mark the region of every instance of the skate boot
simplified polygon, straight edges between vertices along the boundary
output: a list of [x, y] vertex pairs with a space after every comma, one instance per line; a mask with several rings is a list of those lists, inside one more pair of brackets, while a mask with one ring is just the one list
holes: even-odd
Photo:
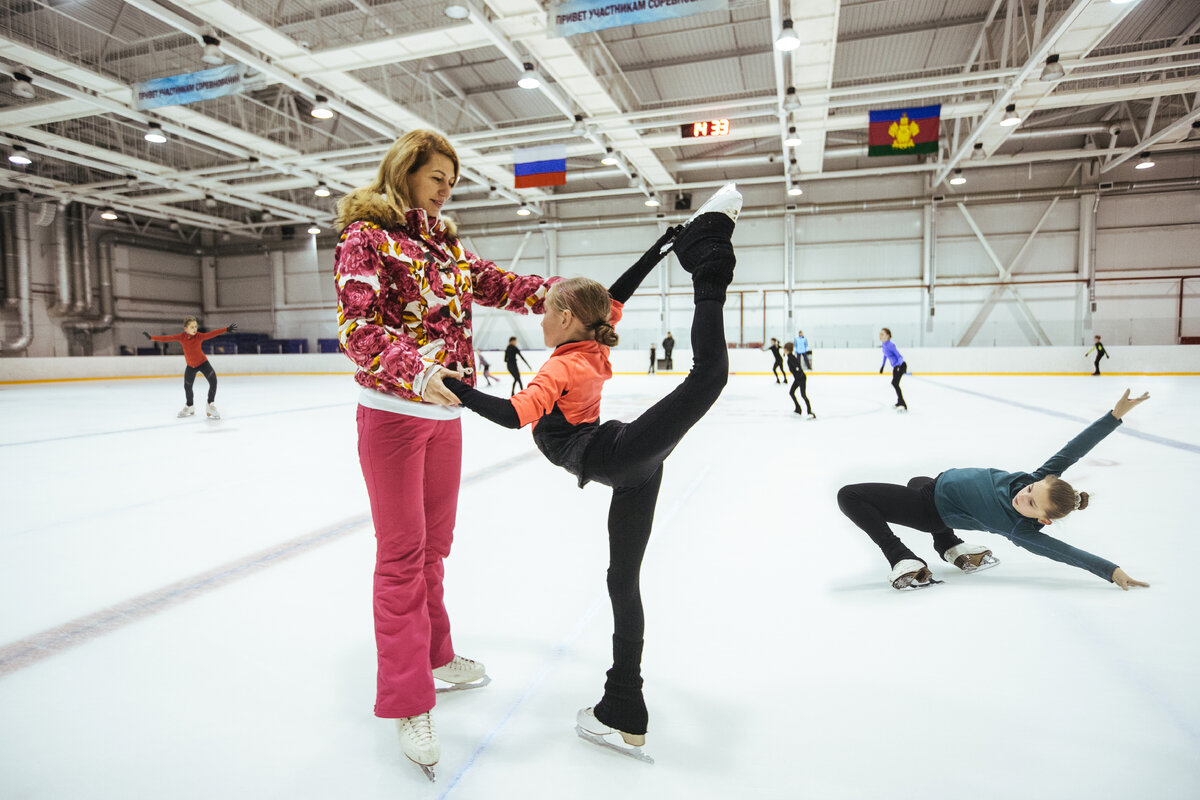
[[211, 419], [218, 420], [221, 418], [219, 413], [214, 403], [208, 403], [206, 407], [206, 413], [207, 417]]
[[396, 720], [403, 751], [407, 758], [420, 767], [430, 781], [436, 781], [436, 775], [433, 769], [440, 759], [440, 747], [437, 734], [429, 712]]
[[954, 565], [965, 573], [970, 573], [985, 570], [995, 566], [1000, 563], [990, 550], [983, 546], [961, 543], [952, 547], [942, 554], [943, 560]]
[[927, 588], [942, 582], [933, 579], [931, 572], [923, 562], [913, 559], [904, 559], [896, 564], [887, 579], [894, 589], [905, 591]]
[[734, 229], [734, 216], [740, 207], [741, 197], [734, 189], [733, 195], [724, 197], [721, 210], [704, 212], [693, 221], [674, 239], [674, 251], [684, 269], [693, 275], [694, 301], [717, 300], [723, 303], [726, 296], [726, 288], [731, 282], [736, 261], [730, 239]]
[[742, 206], [742, 195], [738, 191], [734, 182], [725, 185], [711, 197], [685, 222], [680, 231], [672, 240], [664, 244], [660, 250], [660, 254], [665, 254], [671, 251], [675, 246], [683, 232], [702, 216], [709, 213], [722, 213], [730, 217], [731, 221], [736, 222]]
[[614, 729], [599, 721], [594, 715], [593, 707], [582, 709], [577, 713], [576, 733], [582, 738], [590, 742], [653, 765], [654, 759], [644, 752], [645, 735], [631, 734]]
[[452, 685], [448, 687], [440, 687], [436, 689], [436, 693], [443, 693], [481, 688], [489, 684], [491, 680], [487, 675], [485, 666], [481, 663], [455, 655], [451, 662], [432, 671], [433, 678]]
[[195, 411], [193, 405], [188, 405], [182, 408], [177, 415], [177, 418], [182, 418], [194, 415]]

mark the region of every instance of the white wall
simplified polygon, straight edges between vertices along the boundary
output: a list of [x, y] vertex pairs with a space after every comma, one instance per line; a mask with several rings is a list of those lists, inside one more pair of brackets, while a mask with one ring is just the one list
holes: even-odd
[[[970, 349], [966, 348], [909, 348], [902, 351], [913, 374], [1030, 374], [1061, 373], [1085, 375], [1091, 373], [1091, 360], [1083, 358], [1084, 349], [1076, 347]], [[0, 383], [13, 382], [117, 378], [126, 377], [174, 377], [182, 375], [185, 365], [182, 356], [146, 356], [138, 357], [91, 357], [6, 359], [0, 362]], [[305, 355], [214, 355], [211, 360], [219, 375], [290, 373], [344, 373], [350, 381], [355, 365], [343, 354], [309, 354]], [[1200, 374], [1200, 346], [1136, 346], [1113, 348], [1111, 357], [1102, 367], [1107, 374]], [[879, 348], [843, 348], [814, 351], [814, 374], [877, 374], [882, 360]], [[754, 349], [730, 350], [731, 373], [770, 374], [773, 359], [769, 353]], [[648, 351], [621, 345], [610, 354], [614, 372], [638, 374], [648, 371]], [[676, 373], [685, 373], [691, 366], [691, 353], [684, 340], [674, 353]], [[502, 379], [506, 373], [500, 351], [486, 352], [494, 376]], [[547, 348], [531, 348], [524, 353], [535, 371], [549, 355]]]
[[[792, 336], [798, 328], [820, 349], [874, 346], [880, 326], [890, 327], [900, 347], [956, 345], [978, 314], [999, 275], [950, 194], [936, 211], [936, 312], [931, 318], [924, 278], [925, 215], [922, 209], [793, 215], [795, 273], [786, 275], [784, 198], [779, 187], [746, 186], [746, 211], [769, 209], [774, 217], [743, 216], [733, 238], [739, 261], [726, 312], [726, 336], [731, 342], [748, 344]], [[1174, 343], [1178, 326], [1183, 336], [1200, 336], [1200, 190], [1103, 197], [1097, 216], [1095, 312], [1090, 309], [1081, 263], [1081, 223], [1090, 213], [1090, 199], [1061, 199], [1016, 267], [1019, 280], [1040, 282], [1019, 287], [1020, 297], [1054, 346], [1089, 344], [1094, 330], [1113, 345]], [[111, 333], [95, 336], [94, 353], [108, 355], [147, 344], [140, 331], [174, 332], [189, 313], [211, 328], [235, 322], [245, 331], [306, 340], [315, 352], [318, 339], [336, 337], [331, 242], [302, 237], [292, 249], [198, 257], [118, 247], [115, 260], [118, 322]], [[636, 221], [619, 227], [586, 227], [555, 231], [529, 222], [530, 234], [515, 229], [510, 212], [496, 209], [464, 212], [459, 221], [468, 248], [507, 268], [525, 241], [517, 272], [547, 275], [585, 275], [609, 284], [651, 244], [675, 213], [646, 209], [635, 198], [608, 198], [550, 208], [555, 220], [587, 222], [614, 213]], [[645, 281], [618, 329], [628, 346], [644, 348], [671, 330], [681, 343], [686, 341], [692, 309], [689, 277], [672, 256]], [[63, 356], [70, 352], [58, 322], [46, 314], [53, 300], [55, 246], [51, 229], [32, 225], [35, 339], [28, 356]], [[1009, 263], [1051, 201], [1036, 199], [967, 207], [1001, 263]], [[815, 204], [931, 195], [923, 176], [892, 176], [876, 179], [809, 182], [802, 201]], [[1038, 339], [1013, 295], [1003, 294], [970, 344], [974, 347], [1027, 346]], [[1034, 169], [968, 171], [970, 192], [1050, 188], [1067, 182], [1073, 165], [1041, 165]], [[476, 339], [483, 348], [499, 348], [514, 334], [525, 349], [541, 346], [537, 320], [475, 307]], [[1118, 181], [1196, 176], [1190, 156], [1166, 154], [1148, 177], [1125, 166], [1104, 177]], [[17, 338], [16, 313], [5, 309], [0, 320], [5, 339]]]

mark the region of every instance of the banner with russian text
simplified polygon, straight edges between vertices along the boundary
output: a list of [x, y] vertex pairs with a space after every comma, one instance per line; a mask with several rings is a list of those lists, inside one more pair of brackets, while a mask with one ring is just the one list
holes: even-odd
[[527, 148], [514, 148], [514, 188], [519, 189], [546, 186], [564, 185], [566, 181], [566, 145], [559, 144]]
[[923, 107], [869, 112], [868, 156], [904, 155], [934, 153], [938, 151], [941, 105], [937, 104]]
[[243, 65], [231, 64], [197, 72], [161, 78], [135, 84], [133, 88], [136, 108], [141, 110], [172, 105], [182, 105], [243, 91]]
[[547, 35], [564, 37], [616, 27], [657, 21], [686, 16], [701, 12], [727, 10], [730, 5], [729, 0], [562, 0], [550, 6], [547, 30]]

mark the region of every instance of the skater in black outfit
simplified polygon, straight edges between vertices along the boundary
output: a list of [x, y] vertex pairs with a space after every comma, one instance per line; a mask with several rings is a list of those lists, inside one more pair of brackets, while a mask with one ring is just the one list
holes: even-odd
[[1100, 372], [1099, 365], [1102, 358], [1109, 357], [1105, 348], [1101, 341], [1101, 336], [1097, 335], [1094, 338], [1094, 345], [1085, 355], [1085, 359], [1089, 356], [1093, 350], [1096, 351], [1093, 376], [1100, 376]]
[[467, 408], [510, 429], [534, 423], [534, 442], [550, 461], [576, 476], [580, 488], [591, 480], [613, 488], [608, 520], [610, 559], [607, 582], [614, 615], [613, 660], [600, 703], [579, 713], [576, 719], [583, 737], [639, 757], [648, 722], [640, 669], [644, 632], [644, 618], [639, 585], [640, 567], [650, 534], [665, 459], [718, 398], [728, 379], [728, 351], [724, 333], [723, 306], [736, 261], [730, 239], [742, 197], [727, 187], [712, 198], [674, 240], [673, 249], [685, 270], [693, 274], [695, 308], [691, 332], [694, 366], [682, 383], [632, 422], [598, 422], [601, 386], [612, 375], [607, 350], [618, 341], [612, 326], [619, 321], [623, 305], [662, 257], [660, 249], [676, 231], [672, 229], [608, 289], [582, 277], [556, 284], [548, 293], [543, 324], [546, 344], [555, 350], [526, 390], [508, 400], [487, 396], [450, 377], [444, 383]]
[[666, 370], [673, 370], [673, 357], [672, 355], [675, 343], [674, 339], [670, 331], [662, 343], [665, 365]]
[[524, 358], [516, 344], [517, 340], [516, 337], [510, 337], [504, 356], [506, 365], [509, 372], [513, 378], [513, 382], [510, 392], [510, 396], [516, 392], [518, 387], [524, 389], [516, 361], [518, 357], [525, 363], [526, 367], [531, 368], [528, 362]]
[[656, 345], [652, 342], [650, 346], [650, 350], [649, 359], [650, 359], [648, 373], [646, 374], [654, 374], [656, 371]]
[[788, 373], [785, 369], [783, 359], [780, 350], [780, 342], [776, 339], [772, 338], [769, 347], [764, 348], [772, 353], [774, 359], [774, 363], [772, 369], [772, 373], [775, 378], [777, 383], [787, 384]]
[[783, 345], [786, 352], [788, 367], [794, 379], [788, 392], [795, 406], [794, 413], [803, 414], [801, 407], [796, 398], [796, 393], [798, 389], [805, 404], [809, 418], [816, 419], [815, 415], [812, 411], [810, 402], [806, 394], [806, 385], [807, 377], [804, 370], [801, 356], [794, 352], [794, 346], [791, 341]]

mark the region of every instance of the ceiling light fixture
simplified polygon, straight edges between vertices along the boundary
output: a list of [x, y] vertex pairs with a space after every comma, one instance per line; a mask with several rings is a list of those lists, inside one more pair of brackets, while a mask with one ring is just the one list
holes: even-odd
[[1004, 116], [999, 124], [1005, 127], [1012, 127], [1020, 124], [1020, 118], [1016, 113], [1016, 105], [1009, 103], [1006, 107]]
[[981, 142], [976, 142], [973, 147], [972, 154], [971, 152], [970, 160], [979, 161], [985, 160], [986, 156], [984, 149], [984, 144]]
[[788, 134], [783, 143], [787, 147], [797, 147], [802, 144], [802, 140], [797, 133], [795, 126], [789, 126]]
[[526, 61], [523, 65], [523, 73], [518, 82], [518, 86], [524, 89], [532, 90], [540, 87], [541, 81], [532, 63]]
[[580, 114], [574, 114], [574, 121], [571, 128], [571, 134], [578, 136], [583, 136], [586, 132], [586, 126], [583, 120], [583, 116]]
[[1059, 61], [1059, 54], [1051, 54], [1046, 60], [1045, 65], [1040, 76], [1040, 80], [1046, 82], [1060, 80], [1064, 78], [1066, 74], [1064, 69]]
[[787, 86], [785, 93], [785, 97], [782, 106], [783, 111], [788, 112], [793, 112], [800, 109], [801, 105], [794, 86]]
[[616, 166], [619, 162], [611, 146], [606, 146], [604, 156], [601, 160], [601, 164], [608, 166]]
[[315, 196], [320, 197], [329, 197], [331, 193], [327, 184], [322, 181], [320, 181], [314, 191]]
[[660, 203], [656, 197], [655, 192], [650, 192], [643, 204], [645, 207], [655, 208], [660, 206]]
[[14, 70], [12, 75], [13, 81], [11, 89], [12, 93], [16, 96], [27, 99], [34, 99], [36, 96], [36, 92], [33, 87], [33, 80], [26, 68], [19, 68]]
[[118, 215], [116, 211], [110, 207], [103, 209], [100, 215], [102, 219], [111, 221], [118, 219]]
[[328, 104], [328, 98], [319, 94], [314, 96], [314, 104], [309, 113], [315, 118], [324, 120], [334, 117], [334, 111]]
[[314, 221], [307, 230], [307, 233], [311, 235], [317, 235], [321, 233], [321, 230], [317, 224]]
[[532, 214], [532, 210], [526, 205], [522, 204], [516, 211], [518, 216], [528, 216]]
[[790, 18], [783, 20], [781, 33], [777, 37], [774, 44], [775, 49], [786, 52], [792, 51], [799, 47], [800, 41], [794, 30], [793, 22]]
[[213, 35], [209, 34], [202, 35], [203, 49], [203, 53], [201, 57], [201, 61], [208, 64], [215, 65], [223, 64], [225, 59], [224, 55], [220, 49], [220, 40]]
[[167, 138], [160, 123], [154, 122], [149, 122], [147, 131], [144, 135], [144, 139], [149, 142], [159, 144], [167, 142]]
[[13, 144], [8, 159], [13, 164], [24, 166], [32, 163], [28, 150], [23, 145]]
[[1138, 161], [1135, 165], [1135, 168], [1140, 170], [1152, 168], [1156, 165], [1152, 159], [1148, 151], [1140, 154]]
[[217, 200], [211, 195], [206, 195], [204, 201], [205, 206], [208, 208], [215, 208], [217, 205]]
[[466, 19], [470, 16], [470, 11], [466, 6], [457, 4], [451, 4], [444, 8], [444, 15], [452, 19], [459, 20]]
[[953, 176], [949, 181], [950, 185], [958, 186], [966, 183], [966, 179], [962, 174], [962, 168], [955, 168]]
[[802, 195], [803, 191], [800, 186], [794, 183], [789, 183], [787, 191], [788, 195], [793, 197]]

